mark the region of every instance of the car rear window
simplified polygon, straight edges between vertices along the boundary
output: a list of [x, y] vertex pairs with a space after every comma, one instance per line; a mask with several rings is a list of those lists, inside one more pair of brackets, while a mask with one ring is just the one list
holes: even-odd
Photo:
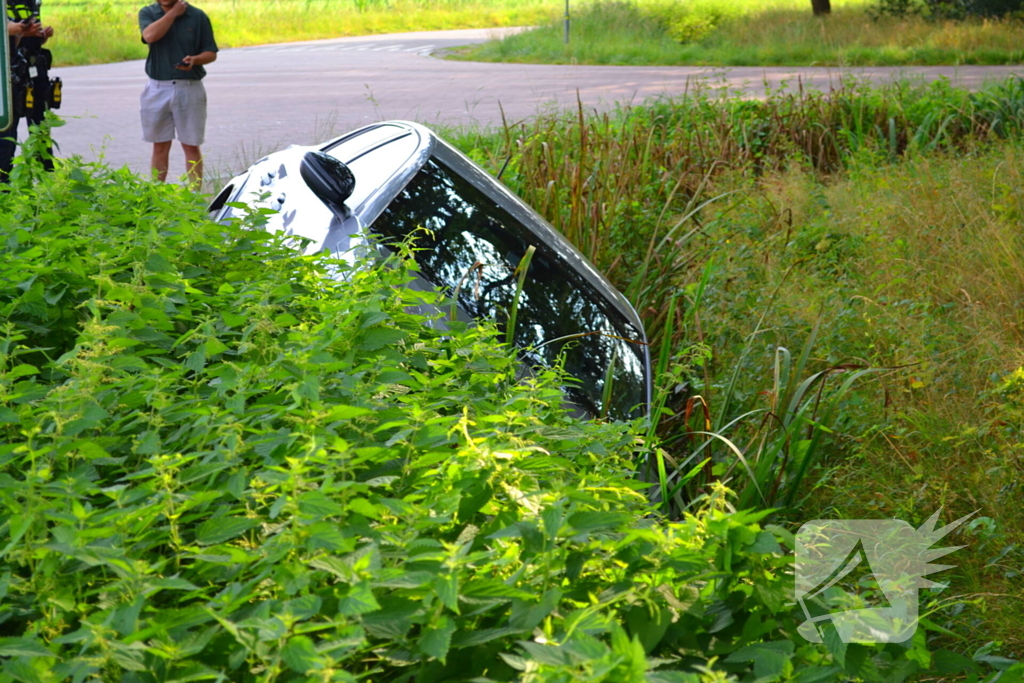
[[604, 295], [537, 236], [475, 186], [435, 158], [430, 160], [369, 228], [387, 240], [401, 240], [420, 228], [425, 229], [416, 239], [419, 274], [454, 297], [457, 291], [459, 305], [474, 318], [494, 320], [504, 330], [516, 289], [514, 271], [531, 244], [535, 249], [519, 304], [513, 339], [528, 363], [552, 367], [564, 353], [564, 368], [576, 381], [565, 389], [572, 401], [594, 415], [626, 420], [644, 414], [646, 408], [646, 353], [639, 341], [643, 336]]

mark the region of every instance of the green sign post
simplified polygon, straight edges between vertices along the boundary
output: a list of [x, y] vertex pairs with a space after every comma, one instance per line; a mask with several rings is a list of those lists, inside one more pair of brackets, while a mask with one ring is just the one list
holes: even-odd
[[564, 42], [567, 46], [569, 44], [570, 36], [570, 1], [566, 0], [565, 4], [564, 25]]
[[[0, 86], [0, 132], [8, 130], [13, 122], [11, 77], [9, 43], [6, 33], [0, 40], [3, 45], [0, 51], [0, 78], [2, 82]], [[3, 22], [6, 28], [6, 13]]]

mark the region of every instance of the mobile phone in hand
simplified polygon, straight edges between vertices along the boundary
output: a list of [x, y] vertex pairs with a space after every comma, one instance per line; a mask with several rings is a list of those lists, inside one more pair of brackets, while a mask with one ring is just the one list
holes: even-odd
[[183, 61], [180, 61], [172, 66], [179, 68], [187, 68], [191, 65]]

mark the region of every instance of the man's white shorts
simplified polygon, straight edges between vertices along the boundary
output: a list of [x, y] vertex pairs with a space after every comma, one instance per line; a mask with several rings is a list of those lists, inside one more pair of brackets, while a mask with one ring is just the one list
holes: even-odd
[[154, 143], [167, 142], [177, 138], [181, 143], [194, 146], [200, 146], [205, 138], [207, 99], [205, 89], [201, 80], [180, 79], [164, 81], [150, 79], [140, 97], [141, 118], [144, 141]]

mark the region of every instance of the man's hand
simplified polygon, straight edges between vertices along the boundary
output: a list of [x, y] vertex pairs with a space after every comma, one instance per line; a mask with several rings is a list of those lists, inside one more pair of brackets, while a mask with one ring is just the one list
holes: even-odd
[[183, 57], [180, 63], [174, 65], [177, 69], [186, 71], [190, 70], [194, 67], [209, 64], [216, 60], [216, 53], [211, 51], [205, 51], [195, 55], [187, 56]]
[[33, 37], [43, 37], [44, 40], [53, 34], [53, 27], [43, 27], [38, 19], [27, 19], [19, 22], [12, 21], [8, 21], [7, 28], [8, 35], [18, 38]]
[[163, 38], [178, 17], [184, 14], [188, 6], [184, 0], [157, 0], [160, 7], [163, 12], [163, 16], [146, 26], [142, 31], [142, 40], [148, 44], [151, 44]]
[[165, 14], [175, 18], [183, 15], [187, 8], [187, 2], [184, 0], [179, 0], [165, 10]]
[[43, 37], [43, 27], [37, 18], [31, 18], [21, 21], [20, 23], [23, 28], [23, 30], [19, 37]]

